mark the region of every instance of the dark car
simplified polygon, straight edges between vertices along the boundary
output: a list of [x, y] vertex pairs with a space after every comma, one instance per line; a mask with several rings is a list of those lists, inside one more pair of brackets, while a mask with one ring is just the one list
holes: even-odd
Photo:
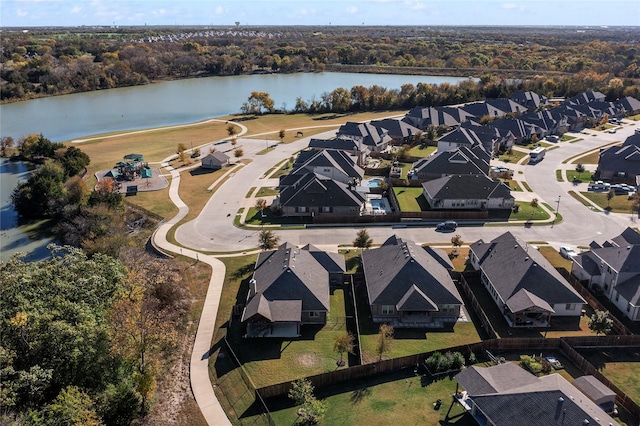
[[457, 223], [454, 221], [447, 221], [437, 224], [436, 229], [437, 230], [443, 230], [441, 231], [449, 230], [454, 231], [457, 227]]

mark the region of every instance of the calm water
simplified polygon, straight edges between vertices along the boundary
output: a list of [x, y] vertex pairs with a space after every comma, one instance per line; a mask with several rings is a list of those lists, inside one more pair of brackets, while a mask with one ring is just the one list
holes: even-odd
[[54, 239], [50, 236], [44, 235], [37, 233], [31, 232], [24, 227], [17, 227], [17, 220], [18, 218], [11, 202], [11, 194], [13, 190], [19, 182], [28, 179], [29, 173], [29, 168], [27, 164], [20, 162], [11, 162], [3, 158], [0, 161], [0, 260], [5, 261], [13, 254], [20, 251], [24, 251], [28, 253], [26, 260], [40, 260], [48, 257], [49, 253], [46, 247]]
[[377, 85], [390, 89], [398, 89], [404, 84], [458, 82], [466, 78], [449, 77], [389, 75], [343, 73], [299, 73], [280, 75], [257, 75], [199, 78], [158, 83], [150, 85], [83, 93], [39, 99], [0, 106], [0, 136], [11, 136], [16, 140], [27, 134], [40, 133], [53, 141], [63, 141], [94, 134], [193, 122], [239, 112], [242, 105], [253, 91], [262, 91], [270, 94], [277, 108], [293, 109], [298, 96], [307, 101], [321, 98], [322, 94], [340, 87], [348, 89], [357, 85], [368, 87]]
[[[428, 83], [432, 84], [453, 83], [466, 79], [455, 77], [389, 75], [343, 73], [301, 73], [281, 75], [257, 75], [201, 78], [166, 82], [149, 85], [45, 98], [10, 104], [0, 105], [0, 136], [12, 136], [16, 141], [22, 136], [33, 133], [41, 133], [54, 142], [64, 141], [95, 134], [124, 130], [138, 129], [194, 122], [239, 112], [242, 105], [253, 91], [269, 92], [277, 108], [293, 109], [298, 96], [307, 101], [321, 98], [322, 94], [340, 87], [350, 89], [358, 84], [367, 87], [377, 85], [390, 89], [398, 89], [404, 84]], [[23, 227], [17, 227], [17, 216], [10, 201], [11, 193], [19, 181], [28, 178], [28, 166], [22, 163], [12, 163], [2, 159], [1, 167], [0, 218], [0, 257], [4, 262], [13, 252], [24, 251], [29, 253], [28, 260], [38, 260], [48, 256], [46, 246], [53, 238], [30, 233]]]

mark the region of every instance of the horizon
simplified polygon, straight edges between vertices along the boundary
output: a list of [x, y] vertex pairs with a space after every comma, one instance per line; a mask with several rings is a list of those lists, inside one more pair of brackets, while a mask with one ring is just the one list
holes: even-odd
[[240, 27], [291, 26], [372, 27], [388, 26], [409, 27], [475, 26], [486, 27], [640, 27], [640, 3], [636, 0], [612, 0], [605, 4], [598, 0], [310, 0], [303, 2], [292, 0], [185, 0], [0, 0], [0, 28], [92, 27], [179, 27], [200, 26], [217, 27], [236, 26], [236, 21]]

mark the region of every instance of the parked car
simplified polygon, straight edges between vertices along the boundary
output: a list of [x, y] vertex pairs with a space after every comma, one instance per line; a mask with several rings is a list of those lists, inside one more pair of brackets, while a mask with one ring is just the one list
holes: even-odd
[[553, 143], [557, 143], [559, 139], [558, 136], [554, 135], [550, 135], [546, 137], [546, 139], [547, 141]]
[[611, 185], [602, 181], [597, 181], [589, 183], [588, 188], [590, 190], [609, 190]]
[[566, 246], [561, 246], [559, 251], [563, 258], [570, 259], [573, 257], [577, 255], [577, 254], [574, 249], [571, 248]]
[[447, 230], [451, 230], [452, 231], [456, 229], [458, 224], [454, 221], [446, 221], [438, 224], [437, 223], [436, 230], [440, 230], [442, 231]]
[[608, 133], [616, 133], [616, 128], [612, 128], [608, 130]]

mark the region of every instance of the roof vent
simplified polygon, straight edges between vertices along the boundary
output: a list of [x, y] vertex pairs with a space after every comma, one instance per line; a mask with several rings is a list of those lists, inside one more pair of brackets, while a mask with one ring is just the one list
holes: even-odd
[[564, 403], [564, 398], [563, 397], [559, 397], [558, 402], [562, 403], [563, 401]]
[[529, 259], [528, 255], [526, 258], [525, 256], [525, 260], [524, 258], [525, 262], [529, 260]]

